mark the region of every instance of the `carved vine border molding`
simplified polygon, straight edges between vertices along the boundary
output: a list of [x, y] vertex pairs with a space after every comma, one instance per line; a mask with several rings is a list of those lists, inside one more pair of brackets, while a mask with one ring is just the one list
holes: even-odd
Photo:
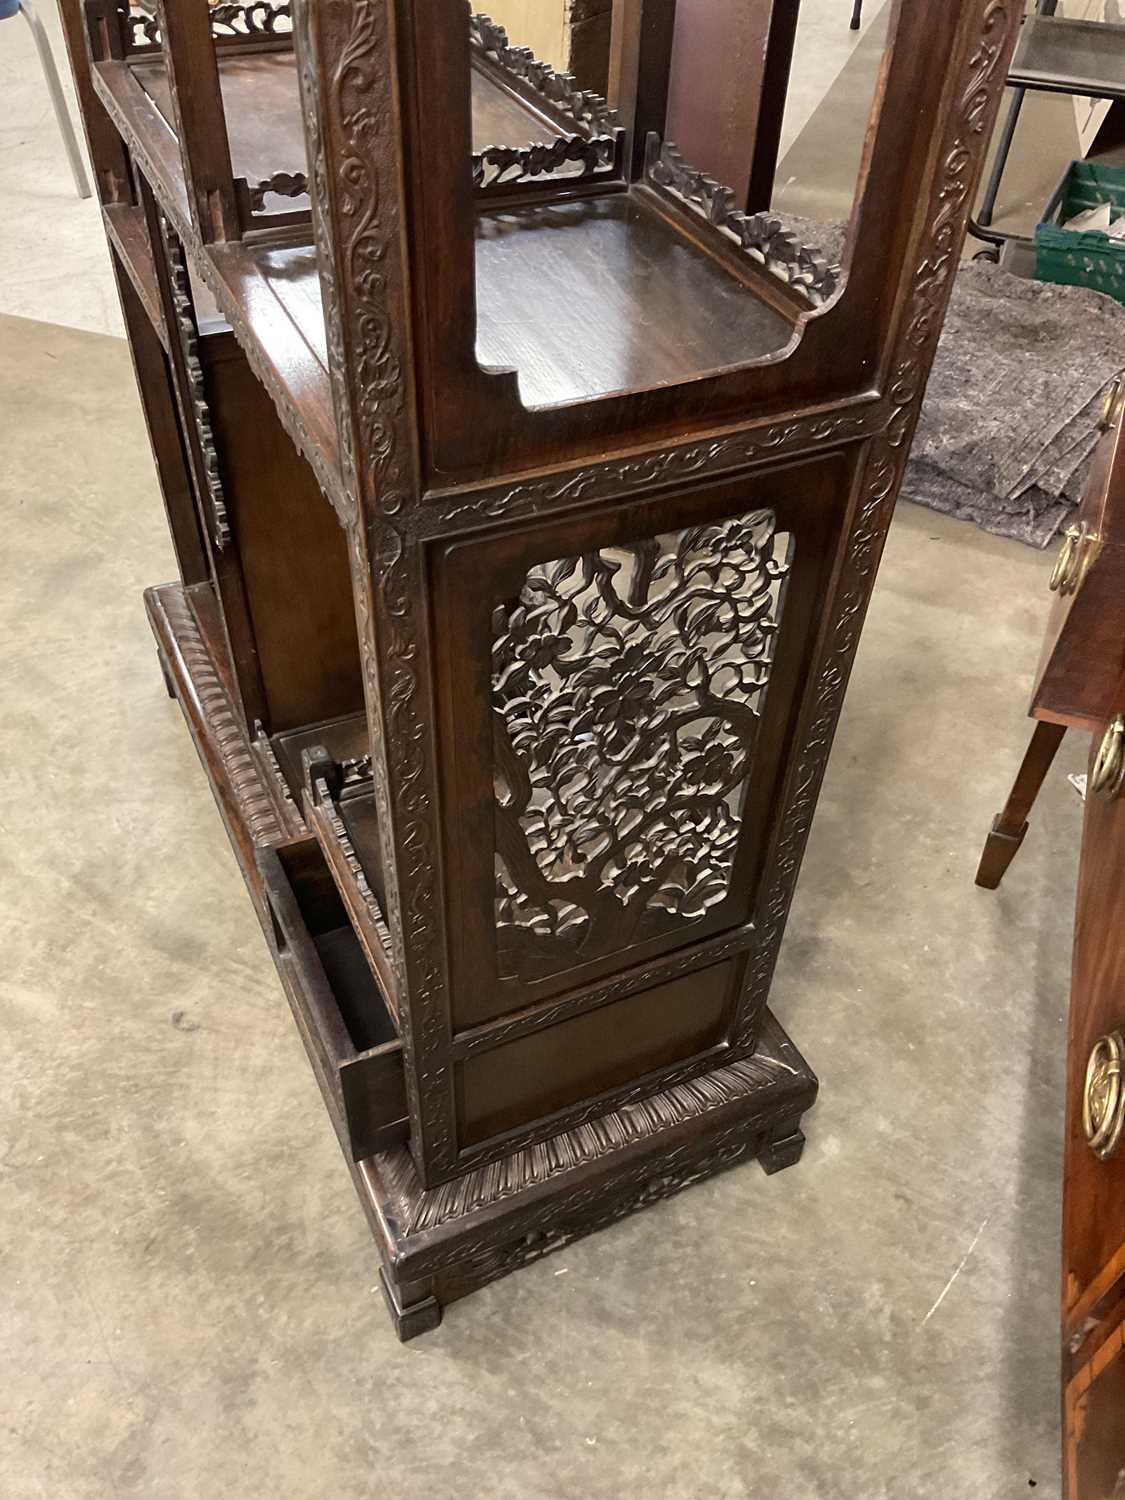
[[[149, 592], [147, 596], [164, 616], [181, 657], [199, 707], [200, 729], [214, 746], [243, 823], [254, 845], [276, 844], [287, 836], [264, 774], [246, 736], [240, 714], [236, 712], [218, 674], [211, 655], [186, 596], [178, 585]], [[190, 695], [181, 695], [185, 716], [194, 717]]]
[[[553, 189], [569, 183], [587, 182], [601, 175], [613, 177], [617, 164], [617, 142], [609, 136], [589, 138], [583, 135], [569, 135], [547, 143], [517, 148], [506, 146], [489, 146], [472, 155], [472, 180], [474, 189], [486, 196], [491, 190], [546, 178]], [[577, 167], [577, 171], [563, 169]]]
[[[366, 700], [370, 721], [381, 728], [373, 746], [372, 781], [383, 846], [388, 918], [397, 968], [403, 979], [405, 1081], [416, 1135], [431, 1162], [451, 1169], [457, 1160], [452, 1128], [452, 1079], [447, 1060], [448, 1036], [444, 932], [438, 887], [433, 748], [423, 705], [428, 697], [425, 609], [417, 549], [402, 535], [402, 513], [415, 497], [415, 441], [405, 382], [410, 360], [404, 341], [404, 277], [399, 204], [395, 192], [396, 122], [387, 64], [391, 51], [386, 8], [379, 0], [353, 0], [347, 7], [297, 5], [302, 109], [309, 148], [311, 197], [321, 253], [319, 259], [329, 357], [346, 486], [355, 485], [369, 505], [367, 524], [351, 526], [351, 557]], [[380, 600], [378, 631], [372, 616], [372, 594]], [[322, 39], [331, 55], [320, 57]]]
[[624, 1103], [599, 1118], [567, 1130], [565, 1146], [547, 1141], [522, 1147], [511, 1171], [496, 1175], [483, 1166], [426, 1192], [397, 1153], [397, 1191], [389, 1184], [409, 1235], [426, 1232], [513, 1198], [526, 1189], [677, 1128], [708, 1114], [755, 1099], [765, 1087], [792, 1082], [793, 1068], [801, 1061], [793, 1048], [779, 1046], [780, 1028], [773, 1021], [767, 1053], [736, 1061], [692, 1081], [675, 1084], [641, 1102]]
[[505, 28], [483, 13], [469, 14], [470, 47], [506, 77], [511, 89], [553, 120], [564, 133], [559, 139], [516, 147], [509, 145], [490, 145], [472, 155], [473, 188], [482, 196], [544, 178], [552, 188], [571, 183], [618, 179], [621, 175], [625, 135], [615, 114], [602, 96], [579, 88], [572, 74], [558, 73], [526, 47], [511, 47]]
[[967, 76], [951, 116], [940, 154], [940, 166], [930, 203], [930, 217], [912, 287], [890, 388], [893, 409], [890, 421], [869, 454], [863, 495], [851, 532], [843, 580], [830, 634], [832, 646], [818, 678], [811, 719], [793, 778], [794, 790], [771, 863], [772, 877], [760, 901], [756, 923], [757, 941], [748, 967], [746, 992], [760, 1002], [751, 1012], [764, 1006], [798, 872], [888, 524], [906, 460], [925, 381], [940, 333], [944, 308], [957, 266], [972, 184], [988, 140], [987, 126], [996, 108], [988, 85], [1001, 67], [1011, 19], [1010, 0], [989, 0], [982, 13], [979, 38], [965, 63]]
[[191, 246], [193, 267], [210, 290], [252, 369], [272, 400], [283, 425], [298, 452], [311, 464], [321, 489], [338, 514], [341, 524], [347, 527], [355, 518], [354, 500], [331, 457], [308, 430], [291, 395], [279, 377], [276, 367], [264, 354], [239, 304], [197, 237], [189, 215], [177, 205], [177, 192], [148, 150], [146, 140], [139, 135], [111, 92], [98, 89], [98, 97], [144, 176], [151, 185], [164, 213], [182, 243]]
[[794, 419], [677, 448], [665, 449], [524, 481], [469, 498], [444, 496], [431, 501], [435, 527], [445, 528], [459, 523], [497, 521], [537, 514], [546, 509], [569, 504], [592, 503], [692, 477], [713, 475], [785, 454], [822, 449], [830, 445], [873, 436], [885, 427], [890, 413], [885, 403], [872, 403], [861, 411], [830, 416], [817, 415]]

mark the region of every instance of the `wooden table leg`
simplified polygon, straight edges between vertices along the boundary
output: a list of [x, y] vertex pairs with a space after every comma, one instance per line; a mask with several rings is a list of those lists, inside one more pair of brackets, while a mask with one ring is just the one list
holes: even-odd
[[994, 819], [983, 850], [976, 876], [976, 885], [995, 890], [1022, 842], [1028, 826], [1027, 817], [1065, 733], [1065, 726], [1041, 721], [1036, 725], [1005, 807]]

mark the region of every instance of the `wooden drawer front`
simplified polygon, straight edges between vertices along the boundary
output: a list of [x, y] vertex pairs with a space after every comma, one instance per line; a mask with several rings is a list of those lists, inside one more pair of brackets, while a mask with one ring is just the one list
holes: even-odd
[[1111, 701], [1125, 663], [1125, 453], [1125, 441], [1119, 424], [1102, 436], [1080, 508], [1061, 545], [1051, 581], [1053, 599], [1030, 709], [1038, 717], [1094, 730], [1111, 713]]
[[338, 1109], [337, 1127], [345, 1133], [351, 1156], [357, 1161], [406, 1141], [409, 1129], [401, 1043], [391, 1016], [352, 927], [315, 838], [256, 851], [269, 903], [280, 968], [297, 1023], [316, 1067], [327, 1080]]

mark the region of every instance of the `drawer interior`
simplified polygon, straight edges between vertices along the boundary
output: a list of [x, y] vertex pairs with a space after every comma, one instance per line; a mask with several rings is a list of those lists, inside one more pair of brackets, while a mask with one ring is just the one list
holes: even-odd
[[256, 851], [268, 901], [278, 964], [297, 1023], [323, 1085], [331, 1092], [346, 1131], [353, 1160], [358, 1160], [406, 1141], [409, 1129], [401, 1043], [391, 1014], [350, 921], [317, 840], [310, 838]]

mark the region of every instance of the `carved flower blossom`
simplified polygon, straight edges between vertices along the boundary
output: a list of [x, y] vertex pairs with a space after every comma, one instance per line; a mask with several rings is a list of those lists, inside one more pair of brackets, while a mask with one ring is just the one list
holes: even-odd
[[568, 635], [555, 633], [548, 630], [544, 630], [530, 635], [515, 645], [515, 655], [518, 660], [533, 670], [542, 671], [551, 668], [559, 658], [565, 655], [571, 644]]
[[731, 750], [721, 744], [715, 743], [706, 746], [689, 755], [685, 760], [683, 769], [686, 777], [695, 783], [707, 786], [726, 783], [731, 777], [735, 766], [735, 759]]

